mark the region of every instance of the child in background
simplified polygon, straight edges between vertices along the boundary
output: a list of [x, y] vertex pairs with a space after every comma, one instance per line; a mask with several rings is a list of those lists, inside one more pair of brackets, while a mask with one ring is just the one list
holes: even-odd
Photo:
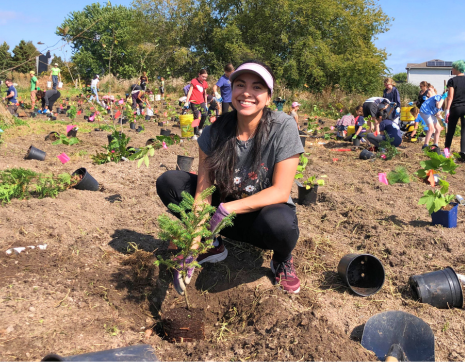
[[360, 105], [356, 107], [355, 129], [355, 133], [352, 139], [356, 139], [360, 137], [362, 142], [365, 142], [364, 138], [359, 135], [362, 133], [366, 133], [366, 129], [362, 127], [365, 125], [365, 120], [363, 116], [363, 107], [364, 106]]
[[283, 106], [286, 101], [287, 100], [283, 100], [282, 97], [278, 97], [277, 99], [272, 102], [276, 105], [278, 111], [283, 111]]
[[297, 113], [301, 104], [297, 102], [293, 102], [291, 108], [291, 110], [290, 115], [293, 117], [297, 124], [298, 129], [300, 130], [299, 122], [298, 113]]
[[208, 115], [209, 115], [213, 114], [210, 112], [215, 111], [215, 116], [218, 117], [219, 115], [219, 105], [217, 99], [214, 95], [215, 94], [210, 94], [212, 95], [207, 95], [207, 99]]
[[367, 134], [367, 140], [372, 143], [374, 147], [378, 148], [381, 142], [387, 140], [386, 135], [389, 136], [391, 145], [398, 147], [402, 142], [402, 135], [399, 126], [394, 122], [388, 118], [389, 116], [387, 111], [384, 109], [378, 111], [376, 115], [376, 122], [375, 129], [377, 133], [377, 137], [374, 133]]
[[161, 82], [161, 86], [159, 88], [161, 96], [161, 99], [164, 99], [164, 93], [165, 85], [165, 81], [164, 77], [162, 77], [160, 78]]
[[434, 131], [434, 142], [433, 146], [439, 148], [438, 145], [440, 133], [443, 129], [439, 123], [437, 117], [441, 117], [442, 106], [444, 101], [447, 97], [447, 91], [442, 95], [434, 95], [427, 99], [422, 105], [420, 109], [420, 114], [422, 118], [428, 126], [428, 130], [426, 133], [425, 142], [421, 149], [428, 147], [430, 139]]
[[423, 129], [424, 131], [428, 131], [429, 129], [427, 125], [423, 119], [420, 115], [420, 111], [419, 108], [415, 107], [413, 107], [410, 111], [410, 112], [415, 118], [414, 130], [412, 132], [411, 131], [410, 138], [414, 138], [417, 134], [418, 129], [420, 121], [422, 123]]

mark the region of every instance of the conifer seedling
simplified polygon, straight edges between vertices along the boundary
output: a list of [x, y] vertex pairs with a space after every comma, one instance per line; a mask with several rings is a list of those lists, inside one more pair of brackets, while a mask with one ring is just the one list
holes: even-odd
[[[178, 247], [178, 252], [173, 259], [164, 259], [159, 255], [154, 264], [158, 266], [162, 264], [171, 269], [178, 269], [183, 279], [184, 280], [190, 268], [200, 267], [196, 260], [197, 256], [205, 252], [209, 249], [213, 247], [213, 238], [224, 228], [233, 225], [233, 219], [235, 214], [231, 213], [220, 222], [213, 231], [210, 231], [210, 218], [217, 209], [204, 201], [213, 194], [215, 187], [211, 186], [202, 192], [199, 200], [195, 201], [193, 196], [186, 192], [182, 192], [183, 199], [179, 205], [169, 204], [168, 208], [173, 212], [180, 215], [180, 219], [174, 220], [166, 215], [162, 215], [158, 218], [160, 229], [159, 236], [161, 240], [167, 241], [171, 241]], [[187, 308], [190, 309], [187, 293], [185, 289], [184, 294]], [[192, 249], [200, 237], [204, 242], [198, 243], [198, 249]], [[189, 263], [185, 262], [188, 256], [192, 256], [193, 260]], [[184, 259], [184, 263], [179, 263], [178, 258]]]

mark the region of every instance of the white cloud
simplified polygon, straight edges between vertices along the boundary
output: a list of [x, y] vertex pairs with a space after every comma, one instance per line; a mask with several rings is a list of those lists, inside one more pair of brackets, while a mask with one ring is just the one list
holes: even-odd
[[19, 21], [31, 23], [32, 22], [37, 22], [40, 20], [37, 18], [20, 12], [12, 11], [8, 11], [0, 10], [0, 26], [2, 26], [13, 23]]

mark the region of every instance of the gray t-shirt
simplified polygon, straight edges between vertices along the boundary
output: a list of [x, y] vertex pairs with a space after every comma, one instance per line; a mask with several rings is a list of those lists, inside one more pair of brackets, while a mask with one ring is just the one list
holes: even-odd
[[[275, 164], [296, 155], [304, 152], [295, 120], [290, 116], [282, 112], [272, 112], [271, 128], [267, 142], [263, 145], [261, 156], [261, 163], [258, 170], [251, 170], [252, 164], [252, 157], [250, 154], [252, 150], [254, 139], [250, 139], [248, 142], [236, 140], [236, 149], [237, 155], [236, 164], [234, 172], [234, 194], [229, 196], [235, 199], [245, 198], [271, 186]], [[207, 126], [198, 140], [199, 148], [208, 156], [211, 152], [211, 126]], [[290, 196], [287, 204], [294, 205]]]

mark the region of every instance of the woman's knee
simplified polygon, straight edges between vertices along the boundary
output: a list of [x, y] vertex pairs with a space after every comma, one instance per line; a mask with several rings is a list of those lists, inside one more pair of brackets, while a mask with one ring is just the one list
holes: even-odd
[[288, 204], [277, 204], [264, 207], [259, 214], [256, 221], [258, 223], [258, 227], [261, 228], [263, 233], [269, 237], [275, 238], [288, 244], [294, 247], [298, 239], [299, 235], [298, 220], [295, 212]]

